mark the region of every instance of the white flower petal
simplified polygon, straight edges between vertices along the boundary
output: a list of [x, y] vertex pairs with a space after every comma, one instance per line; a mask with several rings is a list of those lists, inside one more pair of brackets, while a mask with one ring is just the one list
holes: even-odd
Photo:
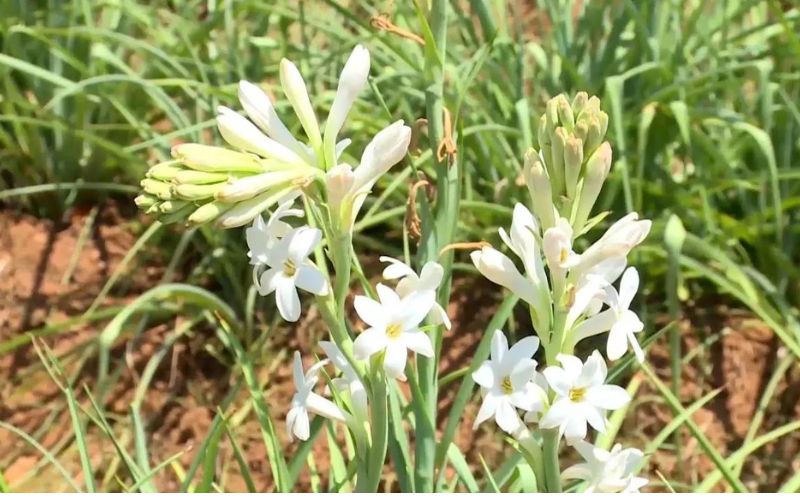
[[472, 377], [475, 382], [482, 387], [487, 388], [492, 388], [495, 384], [495, 375], [490, 362], [486, 361], [481, 364], [479, 368], [472, 373]]
[[305, 264], [298, 267], [295, 277], [295, 285], [299, 288], [316, 295], [321, 296], [327, 295], [329, 291], [328, 283], [324, 276], [315, 266], [309, 264]]
[[574, 411], [574, 404], [568, 399], [563, 398], [559, 399], [550, 407], [541, 420], [539, 426], [545, 429], [560, 427], [571, 416]]
[[279, 281], [279, 276], [280, 270], [273, 268], [267, 270], [261, 274], [259, 281], [259, 294], [263, 296], [269, 295], [271, 293], [275, 290], [278, 279]]
[[309, 439], [310, 435], [310, 428], [308, 414], [304, 407], [293, 407], [287, 415], [287, 426], [290, 431], [290, 435], [293, 435], [299, 439], [305, 441]]
[[630, 396], [624, 388], [614, 385], [608, 384], [589, 388], [586, 393], [586, 401], [599, 408], [610, 410], [615, 410], [621, 408], [630, 402]]
[[397, 379], [404, 379], [405, 377], [404, 372], [407, 360], [407, 350], [403, 344], [396, 342], [390, 342], [387, 346], [383, 365], [387, 376]]
[[566, 371], [560, 367], [554, 366], [549, 366], [543, 370], [543, 374], [546, 379], [548, 384], [553, 391], [562, 396], [567, 396], [571, 388], [575, 378], [570, 377]]
[[556, 358], [562, 366], [569, 380], [576, 381], [581, 374], [583, 368], [583, 364], [580, 359], [574, 356], [565, 354], [559, 354]]
[[314, 393], [310, 393], [307, 398], [306, 405], [309, 410], [321, 416], [335, 420], [341, 421], [345, 421], [345, 414], [336, 404]]
[[500, 330], [495, 330], [491, 341], [490, 348], [491, 360], [496, 364], [500, 364], [508, 351], [508, 342], [504, 333]]
[[359, 44], [354, 48], [341, 73], [336, 94], [325, 125], [325, 140], [333, 144], [345, 121], [346, 117], [356, 98], [366, 84], [370, 65], [370, 59], [368, 50]]
[[600, 433], [605, 432], [606, 424], [605, 417], [602, 412], [590, 404], [581, 404], [581, 410], [583, 415], [590, 426]]
[[376, 286], [376, 291], [378, 295], [381, 305], [388, 311], [401, 309], [400, 304], [401, 300], [397, 293], [389, 287], [381, 283]]
[[423, 332], [419, 330], [412, 331], [408, 331], [403, 334], [403, 339], [408, 349], [426, 357], [430, 358], [434, 356], [434, 351], [431, 339]]
[[520, 340], [511, 347], [507, 354], [505, 362], [511, 365], [515, 365], [522, 360], [528, 360], [532, 358], [539, 347], [540, 341], [537, 336], [527, 336]]
[[410, 266], [399, 260], [388, 256], [382, 256], [379, 258], [380, 262], [389, 263], [389, 264], [384, 270], [382, 275], [385, 280], [396, 280], [403, 277], [416, 274]]
[[275, 280], [276, 303], [280, 314], [285, 321], [294, 322], [298, 320], [301, 312], [301, 308], [299, 298], [294, 284], [294, 280], [282, 276], [282, 274], [278, 274]]
[[479, 425], [493, 416], [496, 411], [499, 399], [490, 393], [486, 393], [473, 425], [473, 429], [477, 429]]
[[419, 287], [423, 289], [436, 290], [440, 285], [444, 274], [444, 270], [442, 266], [436, 262], [430, 261], [424, 265], [421, 271], [419, 279]]
[[296, 66], [290, 61], [286, 59], [282, 59], [279, 70], [281, 84], [287, 98], [295, 112], [313, 147], [315, 148], [322, 143], [321, 135], [316, 117], [308, 95], [306, 85], [302, 76]]
[[242, 80], [239, 84], [238, 96], [241, 103], [246, 112], [252, 121], [268, 134], [271, 138], [294, 151], [298, 153], [302, 151], [297, 141], [292, 135], [280, 119], [275, 111], [271, 100], [261, 88], [249, 82]]
[[219, 106], [219, 113], [216, 118], [217, 125], [221, 135], [230, 145], [258, 155], [264, 158], [274, 159], [282, 162], [299, 164], [303, 163], [303, 159], [294, 152], [261, 132], [254, 124], [238, 113], [228, 108]]
[[573, 335], [577, 342], [591, 336], [599, 334], [610, 330], [615, 323], [617, 319], [615, 311], [611, 309], [606, 309], [606, 310], [588, 318], [577, 325], [573, 331]]
[[371, 298], [364, 296], [356, 296], [354, 300], [354, 308], [360, 319], [368, 325], [372, 327], [381, 327], [385, 326], [388, 319], [386, 312], [381, 304]]
[[288, 250], [289, 257], [297, 264], [302, 263], [313, 251], [315, 247], [319, 244], [322, 234], [319, 229], [306, 226], [299, 228], [285, 238], [290, 239]]
[[639, 287], [639, 274], [635, 267], [630, 267], [623, 274], [620, 282], [619, 299], [621, 308], [627, 310], [629, 307]]
[[624, 322], [617, 321], [612, 327], [609, 333], [607, 341], [607, 354], [610, 361], [617, 360], [623, 356], [627, 350], [629, 329]]
[[357, 360], [366, 360], [374, 354], [382, 350], [386, 347], [388, 340], [383, 330], [378, 328], [369, 328], [356, 337], [354, 344], [354, 355]]
[[431, 290], [421, 290], [413, 293], [403, 298], [397, 306], [403, 317], [402, 323], [404, 330], [410, 330], [415, 328], [424, 320], [435, 304], [435, 292]]
[[498, 403], [495, 415], [496, 421], [499, 427], [509, 434], [514, 433], [523, 424], [516, 409], [512, 405], [508, 398], [502, 398]]

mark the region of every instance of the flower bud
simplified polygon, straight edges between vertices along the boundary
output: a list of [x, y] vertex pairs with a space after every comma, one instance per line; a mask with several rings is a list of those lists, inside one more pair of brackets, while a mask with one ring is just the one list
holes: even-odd
[[148, 178], [146, 178], [139, 182], [145, 192], [154, 196], [162, 200], [167, 200], [172, 199], [171, 187], [169, 183]]
[[236, 171], [257, 173], [264, 171], [256, 155], [234, 151], [226, 148], [189, 143], [172, 147], [172, 156], [188, 168], [201, 171], [214, 173]]
[[230, 203], [248, 200], [270, 189], [284, 185], [289, 182], [295, 180], [299, 180], [307, 177], [302, 171], [294, 170], [282, 170], [284, 171], [270, 172], [236, 179], [223, 184], [221, 188], [214, 194], [217, 200]]
[[559, 120], [559, 124], [569, 132], [571, 132], [574, 127], [575, 123], [573, 111], [565, 96], [562, 94], [557, 97], [557, 109]]
[[271, 100], [261, 88], [247, 81], [240, 81], [238, 95], [240, 101], [245, 111], [252, 121], [266, 133], [270, 137], [295, 152], [300, 154], [302, 151], [302, 147], [283, 123], [278, 116], [275, 110]]
[[576, 137], [570, 135], [567, 139], [564, 151], [565, 182], [566, 192], [569, 200], [574, 200], [583, 161], [583, 142]]
[[227, 181], [232, 175], [225, 173], [214, 173], [195, 170], [182, 170], [173, 177], [173, 182], [177, 184], [209, 184], [223, 182]]
[[343, 69], [340, 76], [336, 94], [325, 125], [324, 138], [326, 148], [334, 149], [335, 140], [345, 121], [346, 117], [356, 98], [366, 85], [370, 67], [370, 56], [368, 50], [361, 45], [357, 45], [352, 52]]
[[600, 144], [603, 138], [603, 132], [599, 117], [596, 115], [589, 119], [588, 124], [588, 129], [585, 143], [584, 144], [585, 150], [587, 155], [591, 155]]
[[149, 194], [142, 194], [133, 199], [138, 208], [143, 209], [147, 209], [159, 202], [159, 199]]
[[304, 163], [303, 159], [290, 149], [262, 133], [254, 124], [238, 113], [224, 106], [219, 106], [216, 119], [218, 128], [224, 140], [234, 147], [259, 155], [264, 158], [273, 159], [288, 163]]
[[279, 71], [281, 84], [285, 94], [308, 137], [310, 143], [315, 152], [319, 153], [320, 148], [322, 144], [322, 140], [317, 119], [308, 95], [306, 85], [302, 76], [296, 66], [290, 61], [285, 58], [281, 60]]
[[557, 204], [560, 200], [560, 196], [564, 195], [564, 153], [567, 138], [566, 131], [563, 127], [558, 127], [552, 136], [551, 153], [551, 163], [545, 165], [548, 171], [551, 181], [553, 192], [554, 200]]
[[172, 186], [172, 193], [177, 197], [184, 200], [189, 200], [196, 201], [203, 200], [214, 197], [219, 190], [227, 184], [223, 183], [215, 183], [213, 184], [177, 184]]
[[233, 206], [217, 219], [216, 224], [220, 227], [227, 229], [244, 225], [249, 223], [257, 216], [285, 197], [293, 188], [289, 187], [283, 189], [266, 191], [251, 199], [234, 204]]
[[526, 153], [525, 158], [525, 165], [523, 171], [533, 205], [533, 209], [544, 230], [554, 225], [554, 209], [552, 197], [552, 192], [549, 179], [546, 171], [541, 161], [539, 154], [533, 149], [529, 149]]
[[579, 117], [582, 112], [586, 106], [588, 102], [588, 94], [582, 91], [577, 93], [573, 99], [572, 104], [572, 111], [576, 117]]
[[354, 185], [355, 177], [351, 166], [347, 164], [339, 164], [327, 172], [325, 177], [326, 185], [327, 202], [334, 210], [338, 210], [347, 195], [350, 194]]
[[179, 166], [179, 162], [173, 161], [166, 161], [153, 166], [147, 171], [146, 176], [158, 180], [165, 181], [169, 181], [173, 179], [175, 175], [184, 170]]
[[192, 203], [185, 203], [187, 204], [178, 209], [170, 213], [161, 214], [158, 219], [162, 224], [170, 224], [183, 221], [195, 210], [195, 205]]
[[205, 204], [193, 211], [187, 218], [187, 224], [194, 225], [201, 225], [212, 221], [223, 214], [234, 205], [217, 201], [213, 201]]
[[612, 152], [609, 142], [604, 142], [591, 156], [586, 164], [582, 188], [579, 194], [579, 198], [574, 223], [574, 230], [579, 233], [588, 219], [592, 209], [598, 197], [603, 184], [609, 173], [612, 160]]
[[174, 213], [178, 211], [191, 204], [191, 201], [175, 200], [168, 200], [161, 202], [158, 206], [158, 212], [165, 214]]

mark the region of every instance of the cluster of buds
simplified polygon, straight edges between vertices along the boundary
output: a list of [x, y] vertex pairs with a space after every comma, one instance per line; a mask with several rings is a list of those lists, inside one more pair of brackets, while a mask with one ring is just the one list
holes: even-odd
[[539, 151], [531, 150], [526, 154], [524, 175], [533, 201], [534, 212], [545, 230], [556, 225], [554, 211], [567, 219], [578, 235], [583, 229], [610, 169], [612, 157], [611, 147], [604, 139], [608, 126], [608, 115], [600, 109], [600, 100], [594, 96], [590, 98], [585, 92], [579, 92], [571, 102], [562, 94], [547, 103], [546, 112], [540, 119], [538, 133]]
[[312, 182], [319, 171], [296, 161], [288, 162], [224, 148], [197, 144], [183, 144], [172, 148], [173, 160], [157, 164], [149, 169], [145, 178], [140, 183], [144, 193], [136, 198], [137, 205], [148, 213], [156, 214], [162, 222], [186, 221], [190, 224], [196, 225], [213, 222], [224, 228], [238, 227], [248, 223], [269, 207]]
[[323, 129], [317, 120], [303, 77], [293, 63], [285, 59], [280, 63], [280, 82], [285, 95], [306, 135], [307, 143], [295, 138], [278, 116], [270, 99], [257, 85], [244, 81], [240, 82], [238, 96], [246, 115], [223, 106], [218, 108], [217, 127], [228, 147], [216, 147], [197, 144], [183, 144], [172, 148], [172, 160], [153, 166], [140, 183], [144, 193], [136, 198], [137, 205], [166, 223], [182, 221], [195, 225], [213, 222], [224, 229], [247, 225], [260, 214], [296, 193], [303, 192], [330, 215], [331, 226], [349, 232], [365, 198], [379, 177], [405, 156], [411, 135], [410, 128], [398, 121], [381, 130], [367, 146], [356, 168], [339, 161], [351, 139], [337, 140], [338, 135], [357, 96], [366, 85], [370, 66], [369, 52], [359, 44], [352, 52], [341, 73], [335, 97]]

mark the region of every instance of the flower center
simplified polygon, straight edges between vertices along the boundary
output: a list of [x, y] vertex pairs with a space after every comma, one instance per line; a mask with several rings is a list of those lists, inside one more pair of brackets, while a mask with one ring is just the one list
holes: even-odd
[[291, 259], [287, 259], [284, 263], [283, 268], [283, 273], [288, 277], [292, 277], [296, 274], [297, 270], [297, 268], [293, 261]]
[[402, 332], [402, 326], [399, 324], [390, 324], [386, 329], [386, 336], [393, 340], [398, 338]]
[[513, 393], [514, 391], [513, 383], [512, 382], [510, 376], [505, 376], [502, 381], [501, 384], [501, 389], [504, 394], [509, 395]]
[[569, 392], [569, 398], [572, 402], [576, 402], [576, 403], [580, 402], [584, 399], [586, 392], [586, 388], [572, 388]]

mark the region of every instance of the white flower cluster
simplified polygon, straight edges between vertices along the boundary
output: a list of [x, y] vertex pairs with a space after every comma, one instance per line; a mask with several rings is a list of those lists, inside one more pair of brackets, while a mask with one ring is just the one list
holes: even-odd
[[[641, 463], [642, 453], [634, 449], [605, 451], [586, 442], [588, 426], [602, 434], [606, 429], [606, 411], [623, 408], [631, 399], [623, 388], [606, 382], [608, 365], [596, 349], [584, 362], [573, 354], [577, 342], [608, 331], [606, 354], [611, 361], [620, 359], [630, 348], [640, 363], [645, 357], [635, 335], [645, 327], [630, 306], [640, 284], [637, 269], [627, 266], [628, 253], [646, 237], [652, 224], [632, 212], [610, 226], [600, 238], [579, 253], [574, 246], [575, 240], [600, 219], [587, 220], [612, 161], [609, 143], [602, 141], [608, 118], [599, 108], [599, 101], [580, 93], [571, 104], [562, 95], [551, 100], [539, 126], [540, 151], [530, 151], [526, 157], [525, 178], [533, 200], [534, 214], [522, 204], [515, 205], [510, 230], [499, 229], [501, 239], [522, 262], [522, 273], [511, 258], [494, 248], [486, 246], [470, 254], [475, 267], [488, 279], [510, 290], [528, 304], [536, 336], [525, 337], [510, 347], [503, 332], [495, 332], [491, 346], [491, 358], [472, 374], [484, 397], [474, 426], [493, 417], [499, 427], [514, 437], [538, 436], [552, 428], [582, 455], [587, 463], [565, 469], [563, 479], [584, 479], [588, 491], [635, 491], [648, 481], [634, 476]], [[541, 342], [549, 365], [539, 373], [533, 357]]]

